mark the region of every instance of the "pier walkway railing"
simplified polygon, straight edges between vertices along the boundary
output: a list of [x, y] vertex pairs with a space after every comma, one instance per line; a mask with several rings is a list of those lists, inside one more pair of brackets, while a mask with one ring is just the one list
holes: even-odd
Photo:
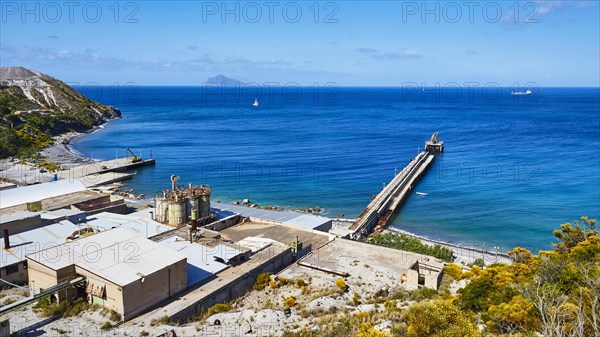
[[404, 169], [399, 172], [367, 206], [350, 228], [353, 232], [351, 236], [355, 240], [367, 235], [373, 229], [381, 230], [387, 226], [389, 220], [400, 205], [410, 193], [414, 185], [422, 175], [434, 159], [433, 155], [426, 151], [420, 153], [408, 163]]

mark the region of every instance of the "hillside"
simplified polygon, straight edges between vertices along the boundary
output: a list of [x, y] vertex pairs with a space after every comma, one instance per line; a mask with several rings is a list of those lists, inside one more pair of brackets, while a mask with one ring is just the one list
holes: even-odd
[[107, 120], [120, 117], [120, 111], [114, 107], [102, 105], [89, 99], [61, 81], [38, 71], [19, 67], [0, 67], [0, 158], [17, 155], [28, 156], [51, 144], [53, 136], [72, 131], [83, 132], [103, 123]]

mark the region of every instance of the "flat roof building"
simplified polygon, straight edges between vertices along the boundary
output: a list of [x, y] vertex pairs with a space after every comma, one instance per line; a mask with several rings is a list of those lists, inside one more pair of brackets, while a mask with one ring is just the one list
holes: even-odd
[[[62, 282], [81, 276], [86, 278], [86, 294], [89, 301], [114, 310], [121, 314], [125, 322], [162, 301], [169, 299], [187, 287], [187, 264], [185, 256], [145, 238], [139, 236], [139, 234], [124, 228], [115, 228], [91, 236], [27, 255], [30, 287], [35, 293]], [[59, 300], [74, 294], [65, 291], [58, 296]]]
[[237, 205], [233, 205], [222, 203], [211, 203], [212, 211], [219, 213], [225, 213], [226, 215], [237, 214], [257, 222], [266, 221], [273, 223], [283, 223], [307, 229], [322, 231], [327, 232], [332, 228], [332, 219], [325, 217], [312, 214], [304, 214], [296, 212], [286, 211], [278, 211], [266, 210]]
[[191, 243], [187, 240], [178, 236], [173, 236], [158, 242], [161, 245], [172, 250], [180, 253], [187, 257], [187, 282], [188, 286], [196, 285], [198, 283], [212, 279], [216, 274], [230, 267], [230, 266], [216, 259], [217, 251], [215, 248], [210, 247], [197, 243]]
[[28, 271], [26, 259], [26, 255], [37, 251], [54, 247], [64, 243], [66, 238], [80, 228], [68, 220], [64, 220], [59, 222], [23, 231], [9, 231], [8, 240], [2, 240], [2, 244], [0, 270], [0, 277], [9, 282], [19, 284], [26, 284], [28, 280]]
[[72, 180], [60, 180], [52, 182], [38, 184], [4, 190], [0, 190], [0, 209], [42, 200], [45, 199], [76, 192], [87, 190], [83, 183], [76, 179]]
[[150, 238], [174, 229], [155, 221], [148, 217], [145, 217], [143, 213], [120, 214], [108, 212], [102, 212], [89, 216], [87, 220], [87, 225], [99, 231], [103, 231], [118, 227], [122, 227], [136, 232], [138, 235], [146, 238]]

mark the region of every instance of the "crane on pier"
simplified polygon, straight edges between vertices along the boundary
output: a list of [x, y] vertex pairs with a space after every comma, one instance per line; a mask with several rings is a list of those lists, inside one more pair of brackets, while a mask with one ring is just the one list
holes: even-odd
[[134, 163], [142, 161], [141, 155], [140, 157], [139, 157], [134, 154], [132, 150], [128, 147], [126, 147], [126, 149], [132, 156], [131, 162]]

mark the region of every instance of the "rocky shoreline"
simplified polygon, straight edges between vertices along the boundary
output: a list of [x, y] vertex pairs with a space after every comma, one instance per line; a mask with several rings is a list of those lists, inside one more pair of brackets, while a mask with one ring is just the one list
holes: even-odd
[[70, 132], [53, 137], [54, 143], [50, 146], [39, 151], [41, 158], [46, 159], [59, 165], [64, 169], [68, 169], [73, 167], [94, 162], [96, 160], [78, 153], [72, 149], [71, 144], [73, 140], [93, 133], [102, 128], [102, 126], [95, 126], [95, 127], [85, 132]]

